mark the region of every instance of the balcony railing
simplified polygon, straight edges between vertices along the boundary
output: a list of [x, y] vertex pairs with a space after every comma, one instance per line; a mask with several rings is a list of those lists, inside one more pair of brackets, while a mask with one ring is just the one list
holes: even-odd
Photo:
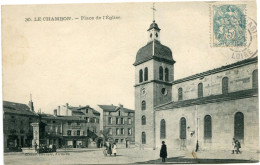
[[81, 129], [81, 126], [69, 126], [69, 129]]

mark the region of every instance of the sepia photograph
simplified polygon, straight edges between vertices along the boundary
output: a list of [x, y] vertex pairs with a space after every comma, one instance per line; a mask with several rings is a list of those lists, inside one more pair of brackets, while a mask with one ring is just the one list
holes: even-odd
[[113, 2], [102, 2], [59, 4], [1, 4], [2, 87], [2, 146], [3, 164], [9, 165], [84, 164], [196, 164], [259, 163], [259, 117], [258, 72], [257, 9], [256, 0], [233, 0], [227, 1]]

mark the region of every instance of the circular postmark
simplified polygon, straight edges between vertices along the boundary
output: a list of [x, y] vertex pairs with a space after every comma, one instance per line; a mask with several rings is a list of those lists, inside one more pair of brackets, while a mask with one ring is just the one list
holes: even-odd
[[251, 18], [249, 17], [247, 17], [247, 35], [246, 33], [247, 42], [246, 46], [242, 47], [230, 47], [230, 49], [232, 52], [232, 58], [240, 60], [248, 58], [252, 58], [256, 56], [258, 52], [257, 46], [257, 22]]

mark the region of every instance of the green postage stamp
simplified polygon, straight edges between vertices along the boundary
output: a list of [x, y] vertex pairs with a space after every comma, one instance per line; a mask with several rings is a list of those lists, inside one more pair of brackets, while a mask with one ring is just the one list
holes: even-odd
[[246, 46], [246, 5], [244, 4], [225, 4], [223, 5], [212, 5], [211, 8], [211, 45], [214, 47], [235, 47]]

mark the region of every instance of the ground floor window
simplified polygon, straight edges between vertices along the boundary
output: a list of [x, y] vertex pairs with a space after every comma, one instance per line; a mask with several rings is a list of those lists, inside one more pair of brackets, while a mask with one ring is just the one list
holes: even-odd
[[166, 135], [166, 124], [164, 119], [162, 119], [160, 125], [160, 137], [161, 139], [165, 139]]
[[244, 117], [243, 113], [239, 112], [237, 112], [234, 117], [234, 138], [237, 139], [243, 140], [244, 138]]
[[211, 116], [210, 115], [206, 115], [204, 118], [204, 139], [211, 139], [212, 137], [212, 125]]
[[146, 133], [144, 132], [142, 132], [142, 144], [146, 144]]
[[183, 116], [180, 120], [180, 139], [186, 139], [186, 120]]

